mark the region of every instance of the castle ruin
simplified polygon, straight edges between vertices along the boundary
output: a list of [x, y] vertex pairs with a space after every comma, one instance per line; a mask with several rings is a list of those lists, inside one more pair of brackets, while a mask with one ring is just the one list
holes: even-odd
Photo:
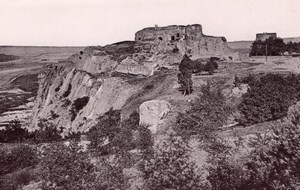
[[218, 37], [210, 36], [203, 34], [202, 27], [200, 24], [195, 24], [186, 26], [178, 25], [174, 25], [162, 27], [152, 27], [146, 28], [136, 32], [135, 37], [135, 42], [145, 43], [149, 43], [154, 45], [156, 51], [162, 52], [173, 51], [178, 51], [182, 54], [186, 54], [194, 59], [201, 58], [218, 57], [226, 59], [230, 59], [239, 60], [239, 54], [233, 50], [227, 45], [227, 41], [225, 37]]

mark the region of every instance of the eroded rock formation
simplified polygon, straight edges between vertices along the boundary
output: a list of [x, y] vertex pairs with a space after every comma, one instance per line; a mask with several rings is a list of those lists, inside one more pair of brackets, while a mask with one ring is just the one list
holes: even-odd
[[[156, 28], [147, 28], [137, 32], [135, 41], [125, 41], [105, 46], [89, 47], [83, 51], [70, 57], [69, 62], [66, 66], [62, 67], [54, 66], [46, 68], [39, 76], [40, 80], [40, 86], [35, 105], [31, 129], [38, 128], [40, 122], [46, 121], [59, 129], [62, 128], [67, 133], [74, 131], [83, 131], [89, 129], [93, 124], [96, 118], [108, 111], [110, 109], [121, 109], [123, 116], [127, 115], [133, 110], [137, 110], [141, 104], [140, 110], [142, 122], [152, 125], [151, 129], [154, 133], [161, 117], [169, 110], [169, 105], [166, 101], [143, 102], [151, 100], [163, 95], [166, 92], [174, 90], [172, 85], [177, 79], [176, 74], [176, 70], [184, 54], [189, 54], [192, 59], [215, 56], [223, 58], [233, 57], [234, 53], [227, 45], [225, 38], [207, 36], [203, 34], [201, 25], [193, 25], [189, 26], [172, 26]], [[162, 68], [175, 69], [173, 75], [154, 75], [160, 72]]]

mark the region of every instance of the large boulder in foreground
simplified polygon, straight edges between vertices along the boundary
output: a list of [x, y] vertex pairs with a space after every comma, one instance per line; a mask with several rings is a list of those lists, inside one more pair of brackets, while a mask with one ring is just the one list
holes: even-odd
[[150, 100], [152, 101], [147, 101], [141, 104], [139, 108], [140, 118], [140, 124], [145, 124], [149, 126], [150, 131], [154, 134], [158, 133], [157, 132], [157, 128], [164, 116], [169, 112], [171, 107], [170, 103], [164, 100]]

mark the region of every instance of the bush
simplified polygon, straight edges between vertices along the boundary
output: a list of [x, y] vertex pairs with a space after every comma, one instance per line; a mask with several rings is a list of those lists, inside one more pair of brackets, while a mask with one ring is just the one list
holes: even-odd
[[296, 53], [300, 53], [300, 42], [288, 42], [286, 45], [286, 49], [284, 49], [288, 52], [290, 53], [288, 54]]
[[78, 151], [80, 149], [75, 142], [75, 144], [71, 143], [69, 147], [62, 144], [53, 145], [47, 150], [41, 161], [40, 177], [44, 182], [43, 189], [48, 190], [59, 190], [70, 189], [74, 190], [85, 189], [96, 189], [97, 176], [95, 172], [96, 168], [91, 162], [88, 157], [87, 153]]
[[21, 124], [19, 120], [13, 120], [12, 122], [11, 120], [5, 130], [0, 130], [0, 142], [3, 143], [11, 143], [22, 142], [26, 140], [31, 138], [31, 136], [27, 130], [23, 128], [22, 128]]
[[33, 176], [32, 171], [24, 169], [24, 170], [10, 174], [1, 178], [0, 176], [0, 189], [3, 190], [9, 190], [20, 189], [24, 186], [29, 184], [29, 183], [35, 179], [34, 174]]
[[195, 163], [190, 160], [189, 149], [186, 143], [178, 136], [172, 132], [171, 132], [167, 138], [162, 145], [157, 148], [152, 159], [146, 161], [144, 170], [145, 176], [145, 183], [146, 189], [153, 190], [169, 189], [192, 190], [196, 190], [201, 189], [201, 182], [199, 174], [196, 167]]
[[137, 131], [138, 131], [136, 140], [135, 141], [136, 147], [145, 153], [149, 151], [151, 151], [151, 149], [153, 145], [154, 144], [153, 139], [151, 132], [148, 128], [148, 126], [144, 125], [140, 125]]
[[209, 75], [212, 75], [214, 71], [214, 70], [218, 69], [218, 65], [216, 61], [219, 59], [215, 57], [211, 57], [207, 63], [205, 65], [203, 69], [205, 71], [209, 73]]
[[55, 126], [52, 126], [54, 125], [50, 123], [45, 120], [40, 120], [38, 124], [39, 129], [33, 132], [32, 134], [35, 143], [45, 143], [61, 141], [62, 139], [62, 137], [60, 135], [60, 131], [57, 130]]
[[241, 112], [243, 116], [241, 124], [247, 125], [256, 123], [278, 119], [284, 117], [287, 113], [288, 107], [295, 103], [299, 98], [300, 92], [299, 83], [300, 85], [300, 80], [299, 76], [291, 75], [286, 77], [278, 75], [272, 74], [268, 74], [257, 79], [250, 77], [249, 82], [250, 89], [247, 93], [242, 96], [243, 99], [241, 103], [238, 107]]
[[12, 151], [8, 151], [0, 150], [0, 175], [2, 175], [10, 173], [23, 168], [34, 166], [37, 164], [38, 160], [36, 154], [36, 150], [27, 145], [20, 145], [10, 150]]
[[222, 127], [226, 122], [228, 117], [231, 112], [231, 108], [226, 104], [225, 98], [222, 94], [220, 90], [211, 90], [209, 85], [202, 88], [202, 93], [199, 98], [195, 99], [192, 104], [192, 108], [185, 113], [179, 113], [177, 120], [177, 124], [175, 128], [176, 132], [183, 135], [183, 136], [188, 137], [191, 135], [197, 135], [202, 138], [205, 137], [205, 138], [209, 136], [211, 132], [217, 128]]
[[107, 151], [103, 143], [107, 140], [110, 141], [114, 138], [116, 134], [120, 129], [119, 130], [120, 120], [120, 111], [118, 110], [112, 110], [111, 108], [111, 110], [105, 113], [104, 115], [97, 118], [97, 124], [90, 129], [87, 133], [87, 137], [89, 141], [91, 141], [90, 147], [94, 149], [98, 149], [100, 152], [100, 154], [106, 154], [108, 150]]
[[234, 160], [227, 151], [222, 158], [214, 159], [212, 165], [209, 169], [209, 174], [208, 179], [213, 187], [212, 189], [232, 189], [255, 189], [260, 190], [271, 189], [269, 190], [281, 189], [294, 190], [299, 186], [300, 180], [300, 173], [299, 169], [300, 163], [300, 130], [299, 126], [300, 116], [299, 111], [300, 104], [290, 107], [288, 118], [281, 123], [276, 124], [273, 129], [269, 133], [267, 143], [262, 143], [260, 138], [255, 139], [260, 142], [252, 143], [251, 144], [256, 146], [247, 157], [238, 161]]
[[220, 60], [219, 58], [215, 57], [211, 57], [206, 63], [205, 65], [201, 59], [194, 60], [190, 62], [192, 72], [195, 73], [200, 73], [204, 71], [211, 75], [215, 72], [214, 71], [218, 69], [218, 65], [217, 61]]
[[[144, 150], [151, 146], [152, 146], [151, 134], [148, 129], [142, 126], [139, 126], [139, 116], [137, 112], [133, 112], [127, 120], [121, 121], [120, 114], [120, 110], [110, 110], [103, 115], [97, 118], [97, 124], [90, 129], [87, 133], [88, 140], [92, 141], [89, 147], [99, 155], [106, 155], [115, 153], [124, 152], [137, 148]], [[143, 141], [139, 138], [146, 138]], [[136, 138], [134, 138], [134, 134], [136, 134]]]

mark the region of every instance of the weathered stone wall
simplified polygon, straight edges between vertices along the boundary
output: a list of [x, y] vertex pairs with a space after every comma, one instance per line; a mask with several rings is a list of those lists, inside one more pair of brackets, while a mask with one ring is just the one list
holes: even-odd
[[234, 60], [239, 60], [239, 54], [233, 50], [227, 45], [227, 41], [225, 37], [217, 37], [204, 35], [202, 31], [202, 26], [198, 24], [193, 25], [183, 26], [179, 25], [177, 26], [175, 25], [163, 27], [156, 27], [146, 28], [137, 32], [135, 35], [135, 40], [136, 42], [153, 44], [152, 49], [154, 52], [158, 52], [162, 53], [178, 51], [181, 55], [187, 54], [193, 59], [204, 58], [208, 58], [213, 56], [227, 59], [230, 57], [234, 58]]
[[182, 39], [191, 40], [199, 40], [203, 35], [202, 30], [202, 26], [198, 24], [194, 25], [190, 25], [186, 26], [179, 25], [175, 25], [163, 27], [154, 27], [146, 28], [137, 32], [135, 35], [135, 41], [140, 42], [144, 42], [165, 41], [174, 41]]
[[277, 34], [275, 33], [260, 33], [256, 34], [256, 41], [261, 40], [261, 41], [265, 41], [267, 39], [271, 37], [276, 38], [277, 38]]

